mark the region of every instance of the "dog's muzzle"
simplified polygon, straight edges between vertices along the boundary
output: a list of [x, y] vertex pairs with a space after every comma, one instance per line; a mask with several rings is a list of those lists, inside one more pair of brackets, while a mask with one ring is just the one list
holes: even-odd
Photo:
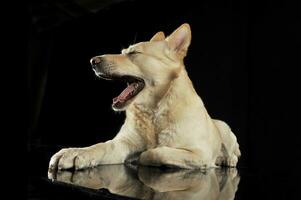
[[108, 67], [108, 62], [106, 62], [104, 58], [98, 56], [91, 58], [90, 62], [95, 73], [97, 77], [104, 79], [111, 80], [118, 80], [126, 83], [127, 85], [126, 87], [117, 97], [113, 98], [113, 103], [112, 105], [114, 109], [121, 109], [131, 101], [128, 101], [132, 99], [144, 88], [145, 84], [145, 83], [143, 79], [135, 76], [129, 75], [122, 75], [110, 72]]
[[91, 67], [92, 65], [93, 70], [97, 70], [95, 71], [99, 70], [100, 66], [103, 61], [104, 60], [100, 57], [94, 57], [90, 59]]

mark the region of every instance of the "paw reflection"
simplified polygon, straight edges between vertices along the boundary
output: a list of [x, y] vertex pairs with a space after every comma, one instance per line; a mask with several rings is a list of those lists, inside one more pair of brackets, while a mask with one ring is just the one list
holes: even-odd
[[63, 182], [72, 184], [93, 189], [99, 189], [104, 188], [108, 189], [111, 193], [140, 199], [170, 199], [174, 200], [187, 199], [215, 199], [226, 200], [234, 199], [236, 191], [237, 191], [240, 178], [235, 168], [225, 169], [212, 169], [204, 171], [193, 170], [173, 169], [164, 170], [157, 168], [141, 167], [135, 168], [122, 165], [106, 165], [80, 171], [70, 172], [72, 171], [54, 171], [48, 173], [48, 178], [59, 182]]

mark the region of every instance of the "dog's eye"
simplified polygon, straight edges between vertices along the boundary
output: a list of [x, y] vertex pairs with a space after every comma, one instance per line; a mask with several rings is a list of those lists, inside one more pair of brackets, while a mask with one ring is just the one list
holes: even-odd
[[142, 53], [141, 52], [134, 50], [135, 51], [128, 52], [127, 55], [134, 55]]

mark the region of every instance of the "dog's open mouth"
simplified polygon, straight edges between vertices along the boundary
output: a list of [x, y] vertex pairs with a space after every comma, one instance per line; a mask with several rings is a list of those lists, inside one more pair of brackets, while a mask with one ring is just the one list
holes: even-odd
[[138, 77], [127, 75], [122, 76], [112, 75], [109, 76], [105, 75], [97, 75], [101, 78], [109, 80], [116, 80], [124, 82], [128, 85], [127, 86], [117, 97], [113, 98], [113, 102], [112, 107], [116, 109], [121, 109], [143, 89], [145, 85], [144, 80]]

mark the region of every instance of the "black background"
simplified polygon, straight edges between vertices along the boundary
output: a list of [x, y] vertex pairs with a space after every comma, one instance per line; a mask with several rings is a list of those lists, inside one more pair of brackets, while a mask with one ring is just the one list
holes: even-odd
[[298, 17], [299, 8], [290, 2], [224, 0], [182, 1], [135, 0], [129, 1], [97, 1], [50, 1], [31, 1], [28, 7], [30, 17], [28, 21], [28, 69], [29, 117], [27, 142], [29, 151], [33, 151], [34, 147], [49, 146], [58, 150], [62, 147], [90, 145], [113, 138], [118, 131], [124, 119], [124, 113], [114, 113], [111, 108], [112, 99], [123, 89], [117, 84], [96, 78], [89, 63], [91, 57], [107, 53], [119, 53], [121, 49], [136, 42], [148, 40], [158, 31], [164, 31], [166, 36], [183, 23], [190, 23], [192, 31], [192, 43], [185, 61], [186, 68], [196, 90], [203, 100], [210, 115], [214, 118], [222, 119], [228, 123], [237, 137], [242, 151], [239, 167], [260, 171], [267, 169], [272, 173], [281, 172], [291, 173], [299, 166], [301, 145], [299, 128], [297, 128], [299, 115], [293, 115], [293, 111], [297, 111], [297, 97], [300, 92], [299, 81], [297, 70], [300, 66], [300, 46], [301, 42], [300, 21]]

